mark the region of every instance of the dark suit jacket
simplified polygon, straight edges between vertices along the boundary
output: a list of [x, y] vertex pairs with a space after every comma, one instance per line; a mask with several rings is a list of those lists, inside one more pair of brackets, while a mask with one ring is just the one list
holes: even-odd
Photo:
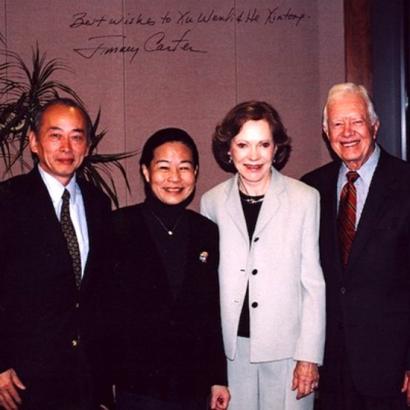
[[80, 339], [81, 348], [87, 350], [90, 343], [98, 337], [95, 332], [98, 321], [100, 286], [106, 252], [106, 227], [109, 222], [110, 206], [108, 198], [87, 183], [78, 181], [83, 195], [89, 238], [89, 253], [80, 293], [75, 287], [70, 256], [50, 197], [37, 168], [27, 174], [13, 178], [0, 185], [0, 368], [0, 372], [12, 367], [29, 389], [33, 383], [43, 383], [45, 388], [51, 380], [62, 379], [68, 382], [72, 376], [76, 376], [76, 367], [78, 346], [74, 347], [72, 341]]
[[169, 400], [206, 397], [213, 384], [226, 385], [226, 361], [223, 349], [221, 330], [217, 268], [218, 264], [218, 233], [216, 225], [204, 217], [192, 211], [184, 210], [189, 226], [188, 250], [183, 281], [178, 295], [174, 299], [161, 258], [144, 219], [142, 209], [144, 204], [118, 210], [114, 215], [115, 240], [117, 249], [115, 275], [116, 285], [113, 298], [115, 335], [113, 350], [116, 384], [121, 388], [139, 394]]
[[327, 333], [324, 364], [321, 375], [323, 388], [329, 387], [335, 382], [334, 365], [341, 358], [340, 346], [344, 346], [346, 356], [342, 356], [349, 362], [353, 380], [358, 391], [368, 396], [387, 396], [399, 393], [405, 370], [410, 368], [410, 165], [382, 151], [380, 159], [374, 174], [352, 247], [350, 258], [346, 270], [342, 267], [338, 243], [336, 222], [337, 204], [337, 181], [340, 163], [334, 162], [324, 166], [304, 176], [302, 180], [319, 190], [321, 197], [321, 215], [320, 244], [321, 260], [327, 287]]

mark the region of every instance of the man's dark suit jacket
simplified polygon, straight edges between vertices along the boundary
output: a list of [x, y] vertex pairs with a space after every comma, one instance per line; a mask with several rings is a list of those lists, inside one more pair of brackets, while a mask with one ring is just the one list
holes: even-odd
[[[0, 373], [12, 367], [29, 390], [33, 386], [42, 384], [46, 392], [51, 382], [62, 379], [69, 385], [72, 377], [77, 375], [76, 365], [79, 348], [83, 351], [96, 341], [97, 335], [95, 331], [99, 320], [97, 316], [101, 302], [97, 300], [99, 296], [106, 249], [106, 227], [110, 217], [110, 205], [107, 197], [86, 182], [78, 181], [84, 201], [89, 237], [89, 253], [80, 292], [76, 289], [71, 260], [62, 231], [49, 194], [36, 167], [28, 174], [12, 178], [0, 185], [0, 369]], [[47, 391], [48, 396], [52, 397], [52, 391]], [[79, 343], [73, 347], [74, 339]]]
[[218, 264], [218, 233], [216, 225], [204, 217], [186, 209], [184, 218], [188, 218], [188, 248], [183, 281], [178, 295], [173, 298], [165, 268], [144, 218], [141, 204], [116, 211], [114, 215], [115, 240], [117, 251], [115, 273], [117, 284], [112, 306], [117, 308], [114, 320], [116, 330], [113, 355], [117, 387], [137, 394], [164, 400], [177, 400], [207, 398], [212, 384], [226, 385], [226, 361], [223, 349], [220, 315], [217, 268]]
[[[410, 165], [382, 151], [379, 162], [374, 174], [352, 247], [349, 261], [345, 270], [342, 266], [337, 235], [337, 181], [340, 163], [332, 162], [304, 176], [302, 180], [319, 190], [321, 197], [321, 215], [320, 244], [321, 260], [327, 287], [327, 331], [324, 364], [321, 374], [321, 383], [324, 388], [331, 388], [331, 384], [336, 382], [334, 365], [340, 357], [340, 346], [344, 346], [346, 358], [351, 368], [351, 374], [356, 388], [361, 394], [375, 397], [397, 395], [400, 391], [406, 369], [410, 368]], [[344, 335], [344, 340], [339, 339]]]

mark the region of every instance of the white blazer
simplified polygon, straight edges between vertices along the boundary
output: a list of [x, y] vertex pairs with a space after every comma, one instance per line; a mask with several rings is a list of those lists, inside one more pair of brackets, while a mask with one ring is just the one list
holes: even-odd
[[247, 286], [249, 281], [250, 337], [250, 362], [262, 362], [290, 358], [322, 364], [325, 333], [325, 285], [319, 259], [318, 239], [319, 229], [319, 195], [316, 190], [297, 180], [287, 177], [272, 168], [272, 176], [269, 188], [262, 204], [252, 239], [250, 243], [239, 193], [237, 175], [215, 187], [201, 197], [201, 213], [218, 224], [220, 235], [220, 259], [219, 272], [222, 322], [225, 351], [228, 358], [232, 360], [235, 356], [238, 325]]

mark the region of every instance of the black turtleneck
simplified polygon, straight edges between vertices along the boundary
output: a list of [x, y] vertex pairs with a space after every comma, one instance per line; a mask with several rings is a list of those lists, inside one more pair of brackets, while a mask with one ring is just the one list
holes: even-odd
[[[250, 196], [243, 194], [240, 190], [240, 195], [242, 207], [244, 214], [248, 232], [250, 244], [255, 229], [257, 220], [261, 207], [264, 196]], [[238, 336], [245, 337], [250, 337], [250, 327], [249, 304], [249, 286], [247, 286], [244, 302], [242, 307], [238, 329]]]
[[[187, 253], [188, 239], [188, 231], [189, 227], [185, 213], [186, 200], [182, 204], [170, 205], [161, 202], [155, 195], [149, 194], [144, 203], [143, 214], [152, 238], [161, 257], [163, 265], [167, 273], [172, 294], [176, 297], [181, 287], [184, 276]], [[172, 231], [172, 235], [169, 235], [168, 231]]]

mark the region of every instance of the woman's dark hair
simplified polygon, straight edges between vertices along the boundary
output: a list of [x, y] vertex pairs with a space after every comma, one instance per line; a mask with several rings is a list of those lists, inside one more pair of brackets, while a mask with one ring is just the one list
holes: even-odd
[[228, 153], [230, 150], [232, 139], [238, 134], [245, 123], [250, 120], [256, 121], [261, 120], [266, 120], [270, 127], [272, 134], [272, 139], [277, 148], [276, 154], [273, 159], [273, 166], [280, 170], [286, 163], [289, 157], [291, 149], [290, 142], [290, 138], [287, 134], [278, 112], [268, 103], [261, 101], [248, 101], [239, 104], [229, 111], [221, 123], [216, 126], [212, 141], [212, 148], [214, 156], [218, 164], [224, 171], [235, 173], [236, 169]]
[[140, 172], [144, 181], [146, 194], [150, 189], [149, 184], [145, 180], [142, 173], [142, 165], [149, 167], [154, 155], [154, 150], [165, 143], [174, 142], [180, 142], [189, 148], [192, 154], [193, 166], [195, 169], [199, 169], [199, 155], [197, 147], [191, 136], [184, 130], [177, 128], [165, 128], [157, 131], [148, 138], [143, 147], [139, 163], [140, 167]]

